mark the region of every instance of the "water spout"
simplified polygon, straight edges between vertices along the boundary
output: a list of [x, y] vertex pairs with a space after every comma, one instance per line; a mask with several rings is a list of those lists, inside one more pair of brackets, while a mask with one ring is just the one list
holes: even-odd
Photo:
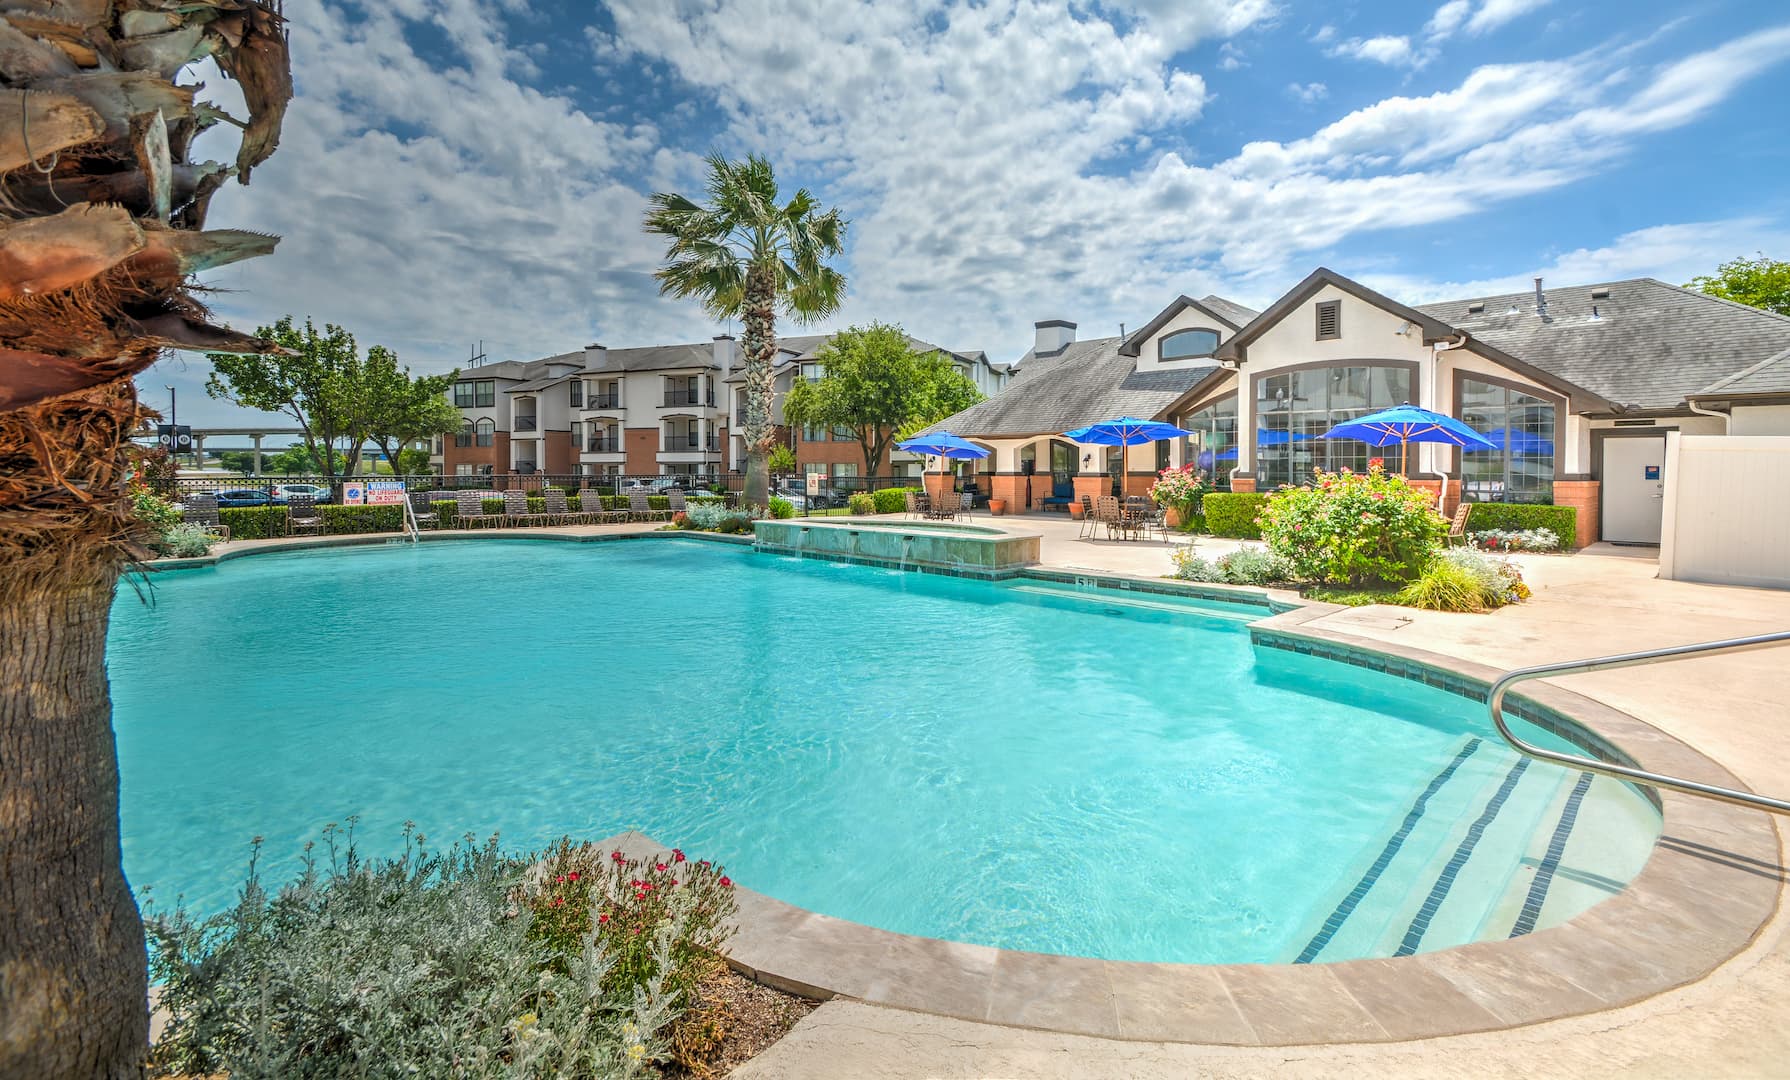
[[909, 558], [910, 550], [914, 537], [911, 535], [903, 535], [899, 568], [900, 572], [905, 572], [906, 564]]

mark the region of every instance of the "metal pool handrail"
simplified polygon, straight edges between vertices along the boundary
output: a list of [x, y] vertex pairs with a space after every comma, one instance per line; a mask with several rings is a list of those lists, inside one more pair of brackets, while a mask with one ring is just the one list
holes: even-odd
[[1519, 753], [1571, 768], [1773, 812], [1790, 814], [1790, 802], [1741, 791], [1545, 749], [1520, 738], [1507, 726], [1502, 707], [1506, 692], [1515, 684], [1550, 675], [1584, 673], [1630, 667], [1692, 656], [1740, 651], [1790, 643], [1790, 632], [1773, 633], [1510, 670], [1491, 685], [1487, 700], [1489, 714], [1500, 736]]

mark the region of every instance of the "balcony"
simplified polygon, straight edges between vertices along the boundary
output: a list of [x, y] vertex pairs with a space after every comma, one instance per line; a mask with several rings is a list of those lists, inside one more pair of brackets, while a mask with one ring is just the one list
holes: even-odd
[[587, 397], [584, 407], [587, 410], [603, 410], [618, 409], [622, 407], [619, 394], [594, 394]]
[[720, 450], [717, 436], [711, 434], [704, 436], [697, 431], [683, 432], [668, 432], [662, 434], [660, 453], [691, 453], [695, 452], [716, 453]]
[[513, 418], [513, 432], [531, 432], [536, 431], [538, 427], [536, 415], [518, 415]]
[[696, 406], [711, 408], [715, 406], [714, 398], [712, 393], [706, 394], [696, 391], [669, 391], [664, 395], [663, 407], [668, 408], [673, 407]]
[[587, 439], [584, 449], [584, 453], [603, 454], [611, 453], [616, 454], [624, 453], [625, 449], [621, 437], [610, 438], [598, 436]]

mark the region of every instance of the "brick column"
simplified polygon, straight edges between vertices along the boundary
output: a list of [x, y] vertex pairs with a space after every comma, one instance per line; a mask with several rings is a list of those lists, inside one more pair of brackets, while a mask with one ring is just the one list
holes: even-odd
[[1231, 491], [1237, 493], [1253, 493], [1257, 490], [1255, 477], [1239, 476], [1232, 477], [1231, 484]]
[[1427, 478], [1415, 478], [1410, 480], [1410, 486], [1429, 492], [1433, 498], [1437, 498], [1436, 510], [1444, 516], [1452, 516], [1460, 501], [1460, 481], [1453, 479], [1446, 480], [1446, 490], [1443, 490], [1443, 481]]
[[1553, 503], [1559, 506], [1573, 506], [1577, 511], [1577, 534], [1575, 547], [1583, 547], [1597, 542], [1600, 538], [1599, 524], [1601, 497], [1601, 482], [1596, 480], [1556, 480], [1553, 489]]
[[1100, 497], [1111, 494], [1111, 479], [1105, 474], [1079, 474], [1074, 479], [1074, 497], [1078, 503], [1084, 495], [1097, 502]]
[[936, 499], [951, 491], [953, 487], [953, 478], [950, 474], [942, 472], [927, 472], [924, 477], [924, 486], [930, 498]]
[[1156, 473], [1132, 473], [1126, 475], [1123, 490], [1127, 496], [1148, 496], [1150, 488], [1158, 478]]
[[[1026, 511], [1025, 499], [1026, 477], [1022, 475], [989, 474], [990, 492], [991, 498], [1005, 499], [1007, 503], [1007, 513], [1021, 513]], [[1037, 499], [1049, 495], [1048, 482], [1042, 496], [1034, 482], [1033, 497]]]

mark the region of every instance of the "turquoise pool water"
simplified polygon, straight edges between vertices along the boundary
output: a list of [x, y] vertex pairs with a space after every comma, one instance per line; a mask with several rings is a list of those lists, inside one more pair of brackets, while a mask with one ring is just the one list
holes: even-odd
[[1467, 870], [1446, 878], [1444, 914], [1429, 920], [1419, 950], [1509, 933], [1566, 818], [1565, 864], [1546, 871], [1539, 922], [1556, 922], [1618, 888], [1647, 856], [1659, 819], [1630, 789], [1600, 780], [1571, 803], [1575, 776], [1537, 763], [1509, 779], [1518, 759], [1495, 746], [1479, 705], [1398, 679], [1251, 645], [1246, 626], [1262, 609], [1083, 593], [1041, 582], [999, 584], [793, 559], [683, 540], [577, 544], [505, 540], [293, 552], [154, 576], [153, 607], [120, 590], [108, 653], [122, 771], [124, 857], [134, 887], [209, 910], [232, 900], [254, 836], [266, 837], [263, 875], [277, 881], [324, 824], [357, 815], [363, 850], [395, 851], [408, 818], [435, 841], [500, 830], [507, 847], [536, 848], [564, 834], [594, 839], [631, 827], [723, 864], [744, 884], [799, 906], [896, 931], [1030, 950], [1133, 960], [1244, 963], [1394, 954], [1461, 843], [1475, 840]]

